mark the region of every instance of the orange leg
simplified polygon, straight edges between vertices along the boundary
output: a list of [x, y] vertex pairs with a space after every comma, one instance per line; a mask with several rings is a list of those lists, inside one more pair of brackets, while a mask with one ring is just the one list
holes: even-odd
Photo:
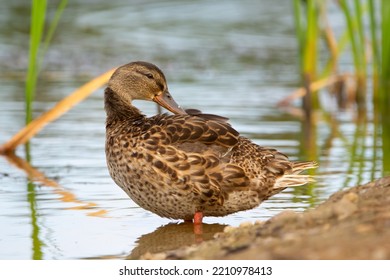
[[198, 212], [195, 212], [193, 221], [194, 225], [194, 231], [195, 235], [199, 237], [200, 236], [203, 234], [202, 225], [203, 214], [204, 213], [196, 211]]
[[194, 224], [202, 224], [203, 214], [202, 212], [197, 212], [199, 211], [195, 212], [194, 217], [194, 221], [193, 219]]

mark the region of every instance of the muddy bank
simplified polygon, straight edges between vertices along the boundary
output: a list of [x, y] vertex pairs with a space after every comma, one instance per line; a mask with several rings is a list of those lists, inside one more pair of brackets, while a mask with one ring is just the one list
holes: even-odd
[[390, 259], [390, 176], [370, 183], [335, 193], [326, 201], [314, 209], [299, 213], [286, 211], [266, 221], [253, 224], [243, 224], [238, 228], [226, 227], [223, 233], [216, 234], [214, 239], [195, 245], [184, 247], [179, 249], [156, 254], [145, 253], [141, 258], [146, 259]]

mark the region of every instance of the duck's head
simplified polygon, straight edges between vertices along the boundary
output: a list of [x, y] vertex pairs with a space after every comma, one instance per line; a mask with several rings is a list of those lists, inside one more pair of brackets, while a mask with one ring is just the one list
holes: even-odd
[[118, 95], [124, 101], [130, 104], [132, 100], [137, 100], [135, 99], [153, 101], [170, 111], [176, 114], [187, 114], [175, 101], [169, 93], [167, 83], [164, 75], [160, 69], [153, 64], [147, 62], [137, 61], [118, 67], [108, 82], [108, 87]]

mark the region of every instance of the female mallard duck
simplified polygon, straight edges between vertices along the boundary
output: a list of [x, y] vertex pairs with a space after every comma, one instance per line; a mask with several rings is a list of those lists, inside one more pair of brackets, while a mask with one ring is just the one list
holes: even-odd
[[[133, 62], [118, 68], [112, 76], [105, 91], [105, 109], [107, 114], [106, 127], [106, 156], [109, 172], [114, 181], [141, 207], [163, 217], [175, 219], [193, 220], [196, 224], [201, 223], [203, 216], [222, 216], [256, 207], [264, 200], [288, 187], [303, 185], [311, 181], [311, 176], [298, 174], [304, 170], [317, 167], [314, 162], [291, 162], [285, 155], [274, 149], [259, 146], [242, 136], [227, 123], [225, 118], [214, 115], [203, 114], [195, 110], [186, 112], [177, 104], [169, 93], [165, 77], [161, 70], [153, 64], [145, 62]], [[176, 115], [161, 114], [149, 118], [142, 114], [131, 102], [136, 99], [154, 101]]]

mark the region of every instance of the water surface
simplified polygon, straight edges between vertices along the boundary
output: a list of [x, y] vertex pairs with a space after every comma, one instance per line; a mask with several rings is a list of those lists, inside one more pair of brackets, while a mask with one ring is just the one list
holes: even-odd
[[[294, 160], [310, 159], [308, 148], [304, 144], [301, 118], [277, 106], [278, 102], [287, 96], [299, 86], [300, 78], [297, 69], [297, 50], [293, 27], [292, 10], [289, 1], [174, 1], [115, 1], [72, 1], [65, 12], [53, 42], [45, 58], [34, 106], [35, 117], [52, 107], [56, 102], [93, 77], [115, 66], [135, 60], [146, 60], [154, 63], [164, 70], [172, 94], [181, 106], [227, 116], [236, 129], [260, 145], [275, 147], [287, 154]], [[25, 172], [19, 166], [26, 162], [0, 157], [0, 259], [11, 259], [135, 258], [146, 251], [159, 251], [199, 241], [193, 236], [191, 226], [159, 217], [138, 207], [113, 183], [106, 168], [104, 150], [104, 132], [103, 88], [90, 97], [59, 119], [45, 127], [30, 143], [30, 163], [41, 179], [30, 182]], [[374, 124], [370, 106], [363, 121], [359, 119], [354, 109], [336, 110], [335, 102], [325, 91], [320, 93], [327, 109], [316, 114], [318, 120], [314, 131], [316, 151], [313, 152], [320, 165], [316, 172], [318, 183], [284, 191], [255, 209], [221, 218], [205, 218], [205, 239], [222, 230], [225, 225], [238, 225], [245, 221], [265, 220], [284, 210], [302, 211], [315, 206], [338, 190], [369, 181], [382, 176], [382, 157], [380, 141], [375, 140], [380, 133]], [[1, 59], [0, 64], [0, 143], [5, 142], [24, 125], [24, 80], [28, 56], [29, 8], [25, 1], [18, 0], [5, 2], [0, 12]], [[137, 101], [137, 106], [148, 115], [156, 114], [156, 105]], [[340, 15], [334, 13], [331, 23], [342, 25]], [[25, 147], [17, 149], [17, 156], [25, 158]], [[347, 58], [344, 67], [352, 67]], [[295, 108], [299, 108], [299, 102], [294, 102]]]

